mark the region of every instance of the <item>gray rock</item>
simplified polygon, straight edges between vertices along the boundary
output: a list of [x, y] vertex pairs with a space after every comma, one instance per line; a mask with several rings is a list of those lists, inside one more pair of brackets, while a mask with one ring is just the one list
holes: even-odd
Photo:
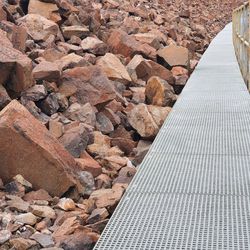
[[32, 213], [36, 216], [46, 218], [54, 219], [56, 216], [55, 212], [51, 207], [47, 206], [31, 205], [30, 208]]
[[4, 108], [11, 100], [11, 99], [8, 94], [4, 87], [0, 84], [0, 110]]
[[17, 215], [15, 218], [16, 222], [24, 224], [32, 225], [36, 224], [37, 220], [37, 217], [31, 213], [29, 211], [28, 213]]
[[8, 230], [1, 230], [0, 233], [0, 245], [3, 244], [10, 239], [11, 235], [12, 235], [10, 231]]
[[85, 193], [86, 195], [90, 195], [95, 189], [95, 183], [93, 175], [89, 172], [85, 171], [81, 171], [79, 174], [79, 180], [81, 183], [85, 188]]
[[74, 121], [79, 121], [89, 125], [93, 127], [95, 127], [96, 121], [96, 114], [94, 114], [98, 111], [89, 103], [85, 103], [87, 104], [82, 105], [78, 103], [73, 103], [67, 110], [65, 113], [65, 116]]
[[108, 134], [114, 131], [114, 127], [112, 123], [109, 119], [104, 113], [100, 112], [101, 113], [98, 113], [96, 117], [97, 119], [97, 121], [96, 128], [104, 134]]
[[44, 113], [48, 115], [51, 115], [57, 112], [60, 107], [58, 101], [57, 97], [55, 93], [51, 93], [45, 100], [40, 101], [38, 105], [42, 111]]
[[43, 247], [50, 247], [54, 246], [54, 242], [52, 236], [50, 235], [37, 232], [33, 234], [30, 238], [35, 240], [36, 241]]
[[88, 144], [89, 138], [89, 134], [88, 132], [83, 125], [84, 124], [80, 124], [80, 125], [71, 129], [67, 130], [64, 134], [59, 140], [67, 150], [70, 153], [76, 158], [80, 157], [81, 153], [85, 150]]
[[34, 101], [38, 101], [45, 98], [47, 94], [47, 92], [46, 88], [42, 85], [35, 85], [24, 92], [22, 93], [22, 97], [26, 99], [27, 100]]

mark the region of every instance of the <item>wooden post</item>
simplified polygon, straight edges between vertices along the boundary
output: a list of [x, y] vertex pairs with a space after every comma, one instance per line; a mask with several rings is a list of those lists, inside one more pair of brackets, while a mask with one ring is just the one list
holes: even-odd
[[[248, 38], [247, 40], [249, 45], [250, 43], [250, 0], [248, 0], [248, 8], [247, 6], [248, 10]], [[250, 92], [250, 47], [248, 44], [248, 89]]]

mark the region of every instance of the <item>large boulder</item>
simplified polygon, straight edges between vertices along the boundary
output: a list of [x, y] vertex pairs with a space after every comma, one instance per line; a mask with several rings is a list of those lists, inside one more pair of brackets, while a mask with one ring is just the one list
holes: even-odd
[[128, 120], [130, 124], [138, 133], [141, 137], [146, 138], [152, 139], [156, 136], [160, 129], [163, 123], [171, 109], [172, 108], [166, 107], [161, 107], [143, 104], [142, 103], [137, 105], [129, 112], [128, 113]]
[[32, 62], [27, 56], [23, 54], [19, 51], [13, 48], [12, 44], [8, 38], [6, 37], [6, 33], [0, 30], [1, 39], [0, 40], [0, 69], [1, 75], [0, 80], [0, 84], [6, 84], [8, 88], [16, 92], [20, 92], [32, 86], [34, 83], [32, 76]]
[[181, 46], [171, 45], [159, 50], [157, 53], [158, 58], [161, 63], [162, 64], [168, 68], [172, 69], [172, 67], [177, 66], [182, 66], [188, 68], [189, 68], [190, 64], [189, 52], [187, 48]]
[[158, 106], [172, 106], [174, 103], [176, 99], [176, 97], [174, 93], [174, 90], [172, 86], [168, 84], [168, 82], [158, 77], [154, 76], [150, 78], [147, 83], [145, 92], [147, 103], [150, 104]]
[[107, 102], [114, 99], [116, 95], [114, 88], [111, 82], [110, 82], [102, 71], [100, 67], [96, 66], [89, 66], [87, 67], [77, 67], [73, 69], [66, 70], [63, 74], [61, 79], [64, 86], [75, 86], [77, 91], [74, 95], [77, 99], [79, 103], [83, 104], [90, 103], [91, 105], [95, 105]]
[[61, 196], [70, 188], [74, 186], [77, 182], [74, 177], [73, 171], [78, 170], [74, 159], [63, 147], [49, 132], [45, 127], [28, 112], [28, 110], [17, 101], [12, 101], [9, 105], [4, 108], [0, 113], [0, 176], [5, 183], [9, 182], [13, 176], [20, 174], [27, 180], [32, 183], [35, 189], [44, 189], [54, 196]]

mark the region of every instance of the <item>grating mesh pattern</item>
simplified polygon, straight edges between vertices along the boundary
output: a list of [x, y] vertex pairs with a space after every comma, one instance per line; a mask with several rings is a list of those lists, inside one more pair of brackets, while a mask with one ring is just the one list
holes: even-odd
[[95, 248], [97, 250], [158, 250], [162, 249], [223, 250], [250, 250], [250, 125], [250, 98], [236, 62], [231, 39], [231, 25], [228, 25], [214, 40], [204, 55], [165, 122], [143, 162], [103, 233]]
[[238, 250], [245, 249], [249, 249], [249, 219], [249, 200], [245, 197], [216, 195], [218, 196], [209, 195], [181, 194], [146, 194], [128, 193], [124, 198], [122, 203], [116, 211], [106, 230], [97, 245], [97, 249], [110, 249], [129, 250], [148, 249], [152, 250], [169, 249], [205, 249], [209, 250], [222, 249], [233, 249]]
[[234, 156], [212, 155], [177, 155], [179, 154], [166, 155], [158, 153], [150, 153], [140, 168], [138, 173], [129, 187], [128, 192], [143, 193], [158, 193], [162, 192], [167, 193], [196, 194], [209, 194], [232, 195], [250, 196], [250, 177], [249, 172], [250, 160], [250, 156]]

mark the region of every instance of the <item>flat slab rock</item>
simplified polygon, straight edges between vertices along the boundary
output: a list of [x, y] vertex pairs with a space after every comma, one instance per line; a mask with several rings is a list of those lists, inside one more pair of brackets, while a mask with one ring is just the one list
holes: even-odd
[[13, 176], [20, 174], [27, 180], [32, 183], [35, 189], [44, 189], [54, 196], [60, 196], [66, 192], [70, 187], [75, 186], [76, 182], [73, 173], [76, 163], [74, 159], [52, 135], [48, 131], [45, 127], [28, 112], [28, 110], [17, 101], [13, 101], [0, 112], [0, 167], [0, 175], [5, 183], [9, 182]]

